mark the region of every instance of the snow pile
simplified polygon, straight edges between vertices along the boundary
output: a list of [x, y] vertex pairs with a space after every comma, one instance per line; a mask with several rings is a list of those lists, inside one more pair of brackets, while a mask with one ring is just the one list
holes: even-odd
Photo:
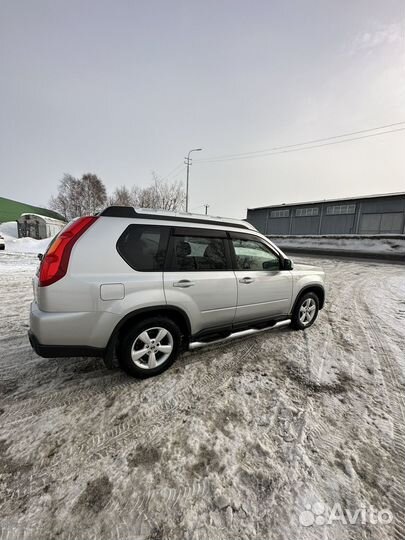
[[341, 252], [347, 254], [361, 254], [386, 256], [405, 257], [405, 235], [330, 235], [308, 236], [304, 235], [300, 236], [271, 236], [267, 236], [277, 245], [281, 248], [287, 250], [322, 252], [324, 253], [328, 251], [334, 254]]
[[40, 240], [34, 239], [29, 237], [23, 238], [18, 238], [18, 230], [16, 221], [6, 222], [0, 223], [0, 233], [3, 237], [5, 242], [5, 248], [7, 253], [31, 253], [35, 254], [40, 253], [44, 253], [49, 244], [52, 239], [52, 237]]
[[16, 238], [7, 234], [2, 234], [5, 241], [5, 249], [7, 253], [32, 253], [36, 254], [45, 252], [52, 238], [48, 238], [40, 240], [35, 239], [27, 237], [25, 238]]
[[0, 234], [4, 236], [5, 235], [7, 235], [14, 238], [18, 238], [18, 233], [17, 222], [15, 221], [12, 221], [8, 222], [0, 223]]

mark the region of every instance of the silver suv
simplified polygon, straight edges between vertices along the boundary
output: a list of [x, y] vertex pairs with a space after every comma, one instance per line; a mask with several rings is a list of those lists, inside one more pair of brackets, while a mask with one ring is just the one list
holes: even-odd
[[43, 258], [34, 281], [34, 300], [31, 305], [29, 339], [34, 350], [42, 357], [103, 356], [108, 366], [116, 354], [122, 367], [131, 375], [143, 378], [161, 373], [171, 365], [180, 351], [186, 349], [191, 342], [217, 339], [244, 329], [270, 326], [288, 318], [295, 329], [305, 329], [312, 325], [325, 302], [324, 273], [320, 268], [304, 265], [293, 265], [283, 252], [247, 222], [187, 214], [136, 210], [130, 207], [111, 206], [98, 215], [78, 218], [66, 226], [53, 240]]

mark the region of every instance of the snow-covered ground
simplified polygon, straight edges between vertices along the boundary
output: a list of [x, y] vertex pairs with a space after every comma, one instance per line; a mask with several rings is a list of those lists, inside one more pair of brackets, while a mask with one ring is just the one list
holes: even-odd
[[16, 222], [6, 222], [4, 223], [0, 223], [0, 233], [3, 237], [5, 242], [5, 253], [10, 254], [21, 253], [25, 254], [30, 253], [38, 254], [39, 253], [44, 253], [52, 238], [48, 238], [40, 240], [28, 237], [24, 238], [18, 238], [18, 234]]
[[[404, 397], [405, 303], [405, 271], [403, 266], [300, 257], [301, 261], [324, 265], [329, 288], [328, 301], [316, 324], [305, 332], [296, 332], [287, 327], [263, 332], [253, 336], [188, 352], [161, 376], [144, 381], [132, 380], [118, 370], [108, 371], [98, 359], [41, 359], [32, 351], [27, 340], [28, 306], [31, 299], [31, 278], [37, 263], [36, 256], [0, 254], [1, 332], [0, 389], [0, 538], [13, 540], [50, 539], [233, 539], [395, 539], [405, 538], [405, 401]], [[392, 511], [394, 521], [385, 524], [373, 511]], [[355, 525], [348, 523], [348, 515], [353, 520], [359, 510]]]
[[5, 242], [5, 253], [8, 254], [22, 253], [24, 254], [31, 253], [36, 254], [45, 252], [47, 247], [51, 240], [50, 238], [39, 240], [27, 237], [25, 238], [14, 238], [4, 234], [3, 235]]

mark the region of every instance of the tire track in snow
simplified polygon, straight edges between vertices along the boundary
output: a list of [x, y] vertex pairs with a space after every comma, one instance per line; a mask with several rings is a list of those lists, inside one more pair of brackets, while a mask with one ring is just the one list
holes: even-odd
[[[334, 455], [336, 449], [344, 447], [345, 441], [351, 439], [351, 434], [345, 430], [346, 425], [340, 425], [340, 429], [331, 431], [330, 426], [320, 417], [317, 422], [313, 420], [311, 422], [311, 431], [308, 435], [309, 439], [312, 435], [317, 443], [316, 445], [317, 451], [322, 460], [327, 460]], [[362, 276], [355, 280], [346, 278], [346, 285], [343, 291], [335, 291], [330, 295], [328, 304], [352, 305], [354, 291], [358, 288], [359, 282], [362, 283]], [[329, 318], [329, 327], [332, 332], [331, 346], [334, 347], [341, 342], [342, 328], [348, 325], [342, 325], [343, 319]], [[347, 409], [347, 405], [341, 404], [336, 400], [328, 406], [335, 412], [335, 416], [339, 417], [339, 408], [342, 416]], [[357, 373], [360, 377], [362, 372], [358, 370], [365, 367], [360, 364], [356, 370], [356, 358], [353, 354], [350, 371], [353, 379]], [[335, 538], [337, 531], [332, 529], [322, 530], [323, 538]], [[391, 533], [385, 528], [379, 527], [379, 538], [384, 538]], [[349, 482], [345, 488], [352, 492], [352, 496], [356, 497], [356, 487]], [[361, 342], [367, 344], [366, 334], [363, 330], [360, 335], [362, 335]], [[336, 308], [335, 312], [341, 314], [345, 312], [343, 308]], [[322, 480], [318, 475], [315, 467], [314, 478], [318, 478], [321, 484]], [[336, 355], [331, 354], [327, 354], [328, 359], [336, 357]], [[353, 335], [349, 334], [350, 340], [353, 342]], [[322, 382], [322, 377], [318, 376], [318, 382]], [[367, 357], [367, 351], [364, 352], [363, 358]], [[350, 534], [350, 531], [345, 530], [344, 534]], [[343, 335], [346, 344], [347, 336]], [[342, 269], [337, 269], [340, 274]], [[368, 352], [371, 350], [367, 345]], [[378, 387], [375, 391], [380, 391]], [[305, 510], [302, 506], [301, 510]]]
[[382, 374], [385, 380], [388, 400], [391, 405], [391, 412], [394, 422], [394, 436], [393, 457], [394, 463], [399, 464], [398, 477], [395, 477], [395, 488], [393, 494], [389, 494], [394, 512], [395, 528], [395, 538], [399, 540], [403, 540], [405, 533], [405, 400], [403, 396], [404, 388], [404, 373], [393, 359], [396, 356], [392, 353], [390, 343], [380, 337], [387, 335], [381, 331], [385, 324], [382, 319], [378, 325], [375, 319], [376, 315], [375, 311], [370, 307], [367, 301], [366, 286], [368, 290], [377, 285], [369, 279], [368, 279], [358, 293], [358, 302], [362, 302], [366, 312], [369, 317], [368, 322], [374, 348], [374, 354], [377, 355], [381, 364], [387, 370], [382, 370]]

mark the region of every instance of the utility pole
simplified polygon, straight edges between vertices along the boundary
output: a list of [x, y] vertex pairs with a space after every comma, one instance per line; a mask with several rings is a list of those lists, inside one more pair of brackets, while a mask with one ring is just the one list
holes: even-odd
[[187, 170], [186, 189], [186, 212], [188, 212], [189, 200], [189, 170], [191, 163], [190, 153], [197, 151], [202, 151], [201, 147], [196, 149], [193, 149], [189, 151], [187, 157], [185, 157], [185, 162], [184, 162], [187, 166]]
[[205, 206], [205, 215], [207, 215], [209, 206], [208, 204], [203, 205]]

